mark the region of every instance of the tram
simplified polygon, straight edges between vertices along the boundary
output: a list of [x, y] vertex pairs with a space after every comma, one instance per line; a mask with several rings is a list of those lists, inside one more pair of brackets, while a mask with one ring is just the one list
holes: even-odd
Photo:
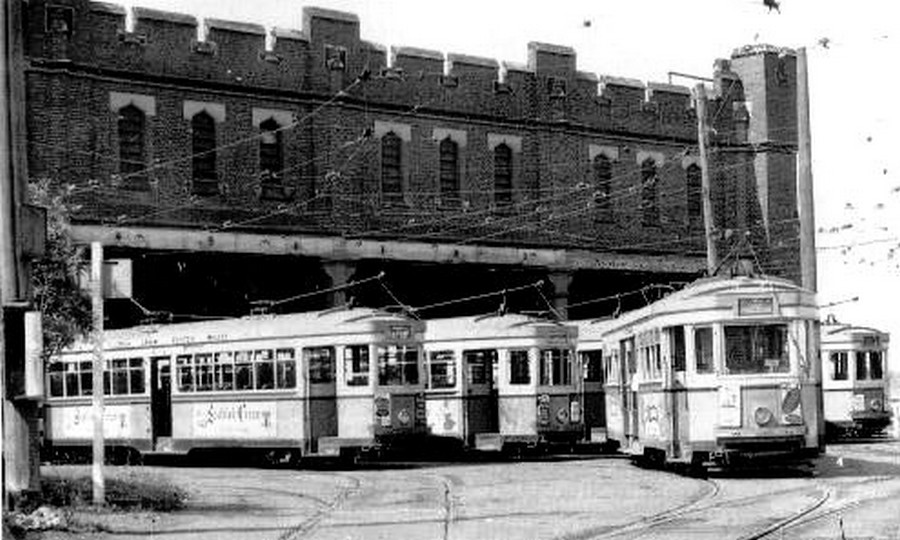
[[[423, 322], [368, 308], [337, 308], [320, 312], [254, 316], [237, 319], [136, 327], [104, 332], [104, 429], [106, 444], [113, 456], [137, 458], [146, 453], [186, 453], [208, 449], [251, 449], [282, 462], [309, 456], [354, 456], [361, 451], [393, 444], [425, 433], [425, 404], [421, 377]], [[92, 346], [85, 341], [67, 349], [48, 363], [45, 410], [45, 446], [51, 456], [89, 450], [92, 439], [91, 394], [100, 386], [92, 378]]]
[[824, 414], [829, 437], [837, 437], [849, 435], [870, 436], [880, 434], [891, 422], [891, 412], [888, 402], [887, 354], [890, 335], [876, 329], [839, 323], [834, 317], [830, 315], [822, 325], [821, 349], [823, 361], [826, 365], [823, 376]]
[[580, 352], [595, 351], [604, 364], [607, 436], [625, 452], [642, 461], [683, 463], [698, 467], [731, 466], [767, 458], [807, 461], [824, 449], [818, 342], [819, 326], [815, 294], [784, 280], [773, 278], [704, 278], [654, 303], [612, 319], [577, 322]]
[[427, 320], [424, 345], [428, 378], [426, 397], [427, 425], [432, 436], [454, 441], [463, 447], [484, 451], [520, 452], [530, 447], [555, 443], [573, 444], [583, 438], [583, 428], [581, 372], [574, 354], [577, 332], [574, 327], [521, 314], [493, 314]]

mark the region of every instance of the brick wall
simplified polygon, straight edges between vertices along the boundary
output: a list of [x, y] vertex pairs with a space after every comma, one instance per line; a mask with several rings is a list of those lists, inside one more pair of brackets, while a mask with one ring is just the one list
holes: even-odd
[[[266, 48], [266, 29], [246, 23], [195, 19], [185, 15], [136, 8], [134, 29], [126, 32], [123, 8], [78, 0], [27, 3], [29, 157], [31, 174], [78, 186], [83, 199], [80, 221], [343, 235], [348, 237], [405, 239], [700, 255], [705, 248], [702, 230], [687, 224], [684, 159], [696, 155], [696, 118], [688, 88], [585, 73], [576, 69], [576, 51], [556, 45], [529, 43], [525, 65], [405, 47], [389, 50], [361, 39], [356, 15], [305, 8], [303, 29], [275, 29]], [[755, 252], [774, 272], [794, 276], [797, 262], [794, 185], [795, 119], [791, 103], [795, 89], [793, 56], [766, 49], [743, 49], [730, 61], [718, 61], [710, 109], [714, 128], [713, 197], [719, 217], [720, 249], [725, 250], [748, 229]], [[155, 113], [147, 118], [146, 153], [150, 190], [128, 191], [118, 179], [117, 113], [111, 106], [111, 93], [152, 97]], [[217, 126], [219, 194], [203, 197], [191, 195], [191, 121], [184, 116], [185, 101], [224, 105], [225, 117]], [[288, 111], [299, 122], [283, 132], [286, 191], [274, 199], [261, 196], [254, 108]], [[385, 207], [380, 194], [380, 140], [371, 132], [376, 121], [409, 125], [410, 139], [403, 146], [404, 205]], [[448, 208], [439, 204], [438, 149], [434, 129], [463, 130], [467, 143], [460, 149], [462, 206]], [[488, 136], [510, 136], [522, 141], [514, 155], [514, 208], [500, 212], [492, 207], [493, 159]], [[619, 156], [612, 164], [613, 221], [597, 222], [589, 146], [615, 147]], [[642, 225], [639, 155], [660, 156], [658, 189], [659, 225]]]

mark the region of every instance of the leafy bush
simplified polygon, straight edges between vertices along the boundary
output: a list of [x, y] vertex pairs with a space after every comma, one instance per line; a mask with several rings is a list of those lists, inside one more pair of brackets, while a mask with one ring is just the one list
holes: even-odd
[[[106, 502], [112, 507], [161, 511], [171, 511], [183, 508], [187, 498], [186, 491], [161, 478], [146, 476], [130, 478], [107, 478], [105, 486]], [[73, 478], [43, 478], [41, 484], [43, 504], [61, 507], [66, 506], [86, 506], [92, 504], [93, 483], [91, 477], [77, 477]]]

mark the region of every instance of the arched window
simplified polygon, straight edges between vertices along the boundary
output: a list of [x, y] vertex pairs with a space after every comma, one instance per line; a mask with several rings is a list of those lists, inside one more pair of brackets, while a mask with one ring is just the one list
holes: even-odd
[[447, 205], [458, 204], [460, 195], [459, 158], [458, 144], [448, 137], [440, 141], [439, 148], [440, 169], [439, 174], [441, 203]]
[[403, 191], [402, 174], [402, 139], [393, 132], [389, 132], [382, 137], [381, 173], [382, 185], [382, 195], [384, 202], [395, 203], [402, 202]]
[[689, 226], [695, 226], [703, 222], [702, 207], [702, 179], [701, 168], [696, 164], [690, 164], [686, 170], [686, 189], [687, 199], [686, 203], [687, 215], [687, 222]]
[[509, 146], [501, 143], [494, 148], [494, 201], [496, 206], [509, 206], [512, 202], [512, 178], [513, 174], [512, 167], [512, 151]]
[[259, 151], [260, 173], [262, 173], [262, 182], [267, 183], [280, 183], [282, 172], [284, 168], [283, 161], [282, 132], [277, 122], [272, 118], [262, 122], [259, 127], [261, 131], [260, 138]]
[[216, 193], [218, 188], [218, 180], [216, 168], [216, 139], [215, 122], [212, 116], [205, 111], [201, 111], [192, 117], [191, 123], [192, 131], [192, 153], [193, 157], [192, 164], [193, 168], [192, 175], [194, 182], [194, 192], [203, 195], [208, 195]]
[[612, 177], [611, 162], [606, 156], [600, 154], [595, 157], [593, 164], [594, 186], [594, 201], [598, 219], [604, 221], [610, 221], [612, 217], [612, 206], [610, 197], [611, 193], [611, 181]]
[[130, 104], [120, 109], [118, 118], [119, 158], [119, 172], [123, 179], [123, 187], [136, 190], [144, 190], [148, 188], [147, 176], [144, 172], [146, 168], [145, 155], [145, 139], [146, 117], [143, 111], [134, 105]]
[[646, 226], [654, 226], [659, 225], [659, 213], [657, 197], [657, 187], [658, 181], [656, 163], [651, 159], [647, 159], [641, 165], [641, 204], [642, 224]]

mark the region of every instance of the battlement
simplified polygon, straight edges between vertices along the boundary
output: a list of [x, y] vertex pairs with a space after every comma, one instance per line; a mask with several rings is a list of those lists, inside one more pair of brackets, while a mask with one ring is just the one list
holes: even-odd
[[[117, 72], [195, 80], [200, 84], [225, 84], [260, 92], [309, 92], [330, 96], [365, 74], [365, 81], [349, 92], [347, 98], [394, 106], [429, 102], [429, 108], [452, 113], [536, 119], [642, 133], [693, 138], [696, 130], [691, 91], [688, 87], [578, 71], [576, 50], [567, 46], [536, 42], [527, 43], [527, 63], [501, 61], [490, 58], [404, 46], [387, 47], [360, 39], [360, 20], [355, 14], [314, 7], [303, 7], [303, 28], [265, 28], [259, 24], [217, 19], [198, 20], [192, 15], [135, 7], [130, 14], [120, 5], [82, 0], [32, 0], [25, 5], [29, 11], [28, 50], [32, 62], [80, 64]], [[736, 62], [758, 55], [785, 54], [792, 51], [766, 46], [752, 46], [735, 50]], [[716, 82], [736, 76], [724, 60], [716, 66]], [[713, 98], [728, 101], [744, 101], [736, 92], [717, 92]]]

